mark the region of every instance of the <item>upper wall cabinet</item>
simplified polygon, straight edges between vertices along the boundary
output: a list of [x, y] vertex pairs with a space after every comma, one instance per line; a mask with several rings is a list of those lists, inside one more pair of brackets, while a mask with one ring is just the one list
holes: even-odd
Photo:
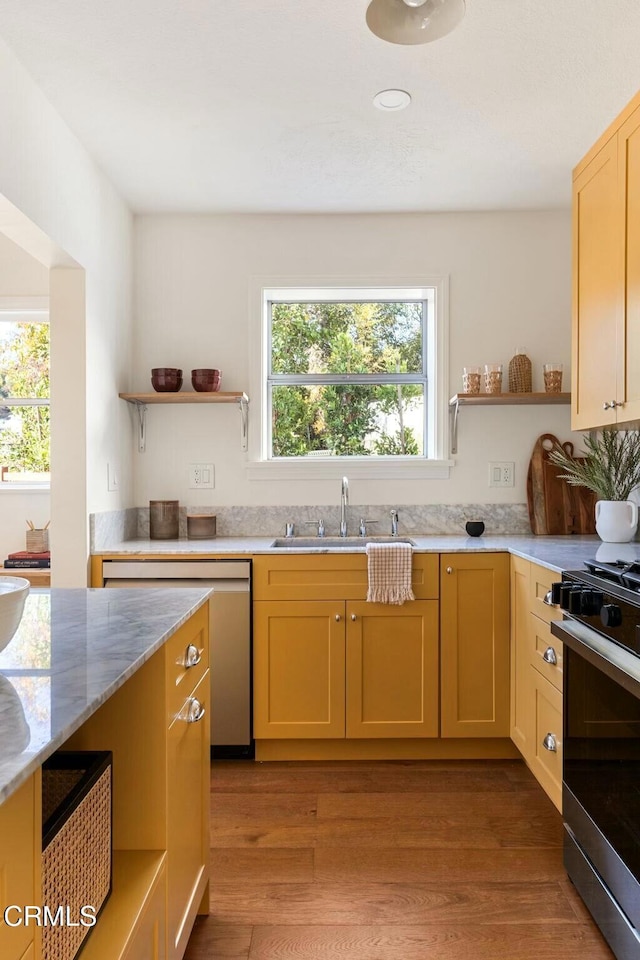
[[572, 428], [582, 430], [640, 419], [640, 95], [623, 113], [574, 171], [573, 194], [573, 319], [572, 342]]

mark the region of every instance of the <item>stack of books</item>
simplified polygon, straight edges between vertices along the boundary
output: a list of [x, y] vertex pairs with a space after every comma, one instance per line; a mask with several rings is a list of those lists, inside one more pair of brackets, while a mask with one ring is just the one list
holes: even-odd
[[21, 552], [10, 553], [4, 563], [5, 569], [32, 568], [50, 568], [50, 552], [48, 551], [39, 553], [26, 551], [19, 551]]

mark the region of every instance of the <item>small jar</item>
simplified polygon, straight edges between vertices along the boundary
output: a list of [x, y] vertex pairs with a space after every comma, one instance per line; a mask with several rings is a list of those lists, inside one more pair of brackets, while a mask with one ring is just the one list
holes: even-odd
[[161, 539], [178, 539], [179, 533], [179, 501], [175, 500], [160, 500], [158, 501], [149, 501], [150, 535], [150, 540]]
[[463, 367], [463, 392], [466, 394], [479, 394], [481, 385], [481, 370], [480, 366]]
[[502, 364], [485, 364], [484, 369], [484, 390], [486, 394], [500, 394], [502, 391], [502, 381], [503, 369]]

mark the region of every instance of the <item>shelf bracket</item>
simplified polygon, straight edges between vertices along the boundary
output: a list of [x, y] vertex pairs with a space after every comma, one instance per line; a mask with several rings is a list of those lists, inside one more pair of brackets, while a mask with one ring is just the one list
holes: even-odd
[[241, 420], [241, 450], [245, 452], [248, 450], [248, 407], [249, 401], [247, 396], [244, 393], [238, 400], [240, 408]]
[[146, 450], [146, 418], [147, 408], [146, 404], [136, 401], [132, 401], [136, 410], [138, 421], [138, 451], [143, 454]]
[[459, 402], [457, 398], [450, 404], [449, 413], [450, 411], [450, 450], [451, 454], [457, 454], [458, 450], [458, 430]]

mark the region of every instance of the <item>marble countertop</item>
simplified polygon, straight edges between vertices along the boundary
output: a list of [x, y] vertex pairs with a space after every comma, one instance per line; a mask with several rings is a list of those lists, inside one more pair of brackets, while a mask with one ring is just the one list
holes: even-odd
[[[543, 565], [556, 572], [581, 568], [585, 559], [597, 558], [603, 560], [640, 556], [640, 543], [622, 544], [605, 544], [596, 536], [571, 536], [541, 537], [532, 535], [518, 536], [483, 536], [479, 538], [463, 536], [420, 536], [409, 534], [417, 552], [508, 552]], [[169, 558], [180, 557], [193, 559], [199, 556], [237, 556], [266, 554], [285, 555], [294, 552], [344, 553], [344, 548], [326, 548], [320, 539], [315, 548], [273, 548], [273, 537], [221, 537], [209, 540], [129, 540], [116, 543], [107, 549], [95, 552], [100, 555], [114, 557], [132, 557], [143, 554], [153, 554]], [[352, 547], [353, 551], [364, 552], [365, 545]]]
[[207, 600], [209, 589], [55, 589], [48, 591], [32, 588], [17, 632], [0, 655], [0, 803], [4, 800], [32, 773], [147, 660]]

